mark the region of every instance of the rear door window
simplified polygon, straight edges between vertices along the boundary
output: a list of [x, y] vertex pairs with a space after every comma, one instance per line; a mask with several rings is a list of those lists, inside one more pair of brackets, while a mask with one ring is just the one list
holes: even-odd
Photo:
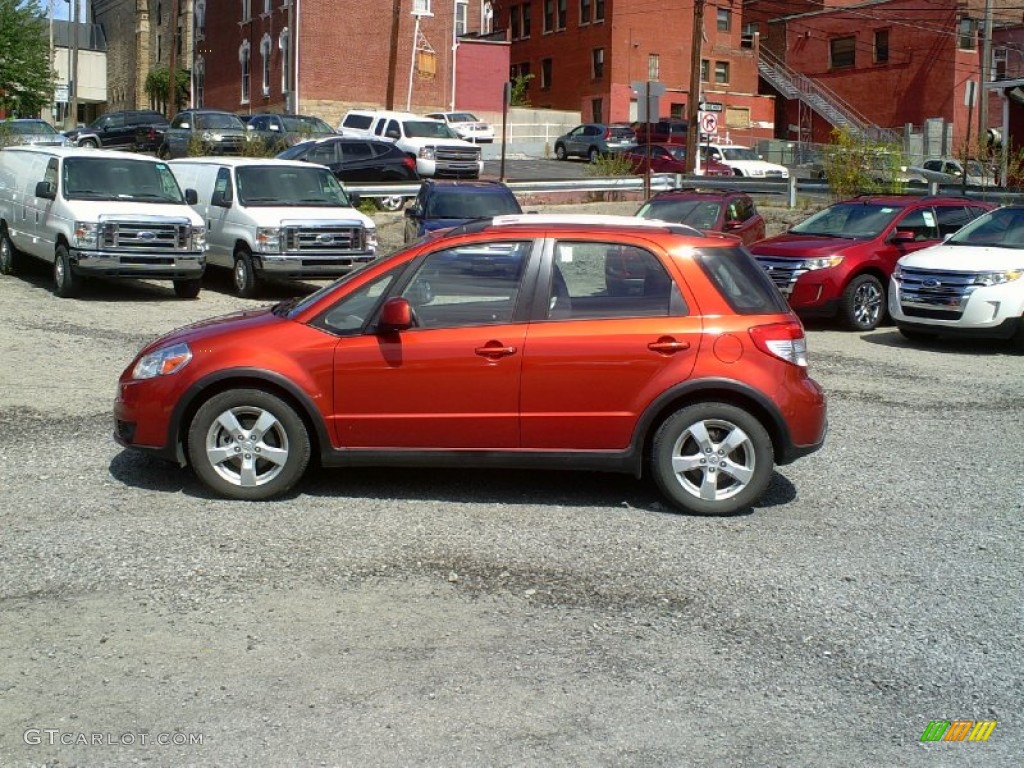
[[971, 214], [970, 210], [965, 206], [940, 206], [935, 208], [935, 212], [938, 224], [939, 236], [944, 237], [955, 232], [974, 218]]
[[742, 248], [736, 247], [696, 248], [694, 258], [725, 300], [736, 313], [743, 315], [788, 313], [788, 304], [762, 268]]

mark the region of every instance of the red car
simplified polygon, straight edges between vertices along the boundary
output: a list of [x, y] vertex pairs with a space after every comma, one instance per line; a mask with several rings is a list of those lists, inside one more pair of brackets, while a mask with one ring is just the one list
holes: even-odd
[[861, 331], [873, 330], [885, 317], [887, 305], [886, 289], [898, 258], [936, 243], [996, 205], [966, 198], [901, 195], [887, 196], [864, 196], [834, 204], [779, 235], [759, 242], [751, 250], [796, 311], [809, 316], [838, 317], [847, 329]]
[[[421, 466], [571, 468], [649, 474], [672, 505], [699, 514], [729, 514], [758, 502], [776, 466], [819, 449], [826, 433], [826, 398], [807, 374], [804, 329], [764, 273], [735, 240], [697, 236], [688, 228], [625, 217], [532, 215], [478, 220], [427, 239], [366, 266], [309, 296], [196, 324], [170, 333], [145, 347], [120, 377], [114, 412], [117, 442], [186, 464], [216, 493], [236, 499], [266, 499], [286, 492], [299, 480], [311, 460], [327, 466]], [[620, 296], [610, 291], [606, 279], [625, 249], [645, 269]], [[501, 259], [502, 269], [481, 271], [475, 266], [490, 253]]]
[[[649, 165], [651, 173], [665, 173], [686, 174], [686, 145], [668, 144], [639, 144], [621, 153], [631, 162], [633, 174], [645, 174]], [[717, 161], [701, 159], [701, 175], [711, 177], [734, 177], [733, 170], [728, 166]]]
[[765, 238], [766, 224], [749, 195], [741, 192], [691, 189], [677, 189], [658, 194], [644, 203], [635, 215], [647, 219], [655, 219], [688, 225], [706, 232], [723, 232], [737, 237], [747, 246]]

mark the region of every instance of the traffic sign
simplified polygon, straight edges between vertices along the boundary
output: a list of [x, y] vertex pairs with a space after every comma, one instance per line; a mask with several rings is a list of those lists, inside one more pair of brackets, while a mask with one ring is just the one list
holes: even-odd
[[724, 109], [724, 104], [719, 102], [699, 102], [699, 110], [703, 112], [722, 112]]
[[699, 117], [699, 123], [702, 134], [716, 134], [718, 129], [717, 120], [717, 115], [713, 112], [702, 112]]
[[58, 83], [55, 87], [54, 102], [67, 102], [69, 99], [69, 85], [66, 83]]

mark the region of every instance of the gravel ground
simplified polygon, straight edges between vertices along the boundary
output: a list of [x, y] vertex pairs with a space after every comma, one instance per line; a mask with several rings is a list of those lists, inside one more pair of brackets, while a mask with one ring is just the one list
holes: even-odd
[[[1024, 751], [1021, 618], [1024, 362], [996, 343], [909, 345], [890, 326], [859, 336], [822, 324], [809, 326], [812, 372], [829, 392], [831, 433], [823, 451], [777, 471], [763, 504], [745, 515], [709, 520], [670, 513], [647, 484], [618, 476], [558, 473], [363, 470], [312, 472], [294, 497], [252, 505], [210, 498], [188, 472], [121, 450], [112, 442], [110, 409], [117, 376], [143, 342], [180, 324], [258, 303], [229, 296], [227, 276], [215, 276], [198, 301], [177, 301], [163, 283], [94, 285], [81, 301], [55, 299], [44, 268], [1, 279], [0, 458], [6, 470], [0, 506], [0, 766], [533, 766], [1017, 766]], [[935, 719], [998, 720], [988, 743], [919, 743], [926, 724]], [[382, 233], [390, 243], [401, 217], [381, 215]], [[291, 295], [291, 286], [275, 286], [263, 301]]]

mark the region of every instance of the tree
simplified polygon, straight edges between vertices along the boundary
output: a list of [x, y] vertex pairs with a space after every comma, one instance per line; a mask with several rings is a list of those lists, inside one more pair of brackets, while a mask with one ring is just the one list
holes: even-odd
[[[145, 88], [152, 103], [159, 106], [162, 112], [165, 108], [168, 94], [169, 71], [167, 67], [160, 66], [151, 70], [146, 79]], [[176, 113], [181, 104], [188, 104], [189, 100], [191, 77], [190, 71], [185, 69], [175, 69], [176, 89], [176, 102], [172, 111]]]
[[525, 74], [519, 73], [512, 79], [510, 99], [510, 106], [517, 107], [529, 107], [531, 104], [529, 94], [527, 89], [530, 80], [534, 79], [535, 75], [531, 74]]
[[38, 115], [43, 107], [51, 103], [54, 96], [55, 78], [50, 55], [47, 19], [37, 0], [0, 0], [0, 107], [10, 114], [23, 117], [32, 117]]

